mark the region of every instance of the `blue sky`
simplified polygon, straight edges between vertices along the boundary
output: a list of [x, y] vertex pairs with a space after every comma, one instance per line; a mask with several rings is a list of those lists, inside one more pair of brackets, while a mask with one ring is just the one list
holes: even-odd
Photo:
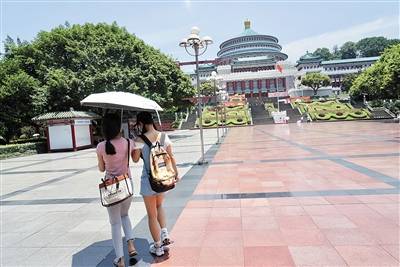
[[1, 37], [3, 41], [8, 34], [14, 38], [19, 37], [24, 40], [31, 41], [40, 30], [48, 30], [69, 20], [70, 24], [90, 22], [116, 22], [147, 42], [164, 52], [180, 60], [193, 60], [183, 49], [178, 46], [179, 41], [189, 33], [191, 27], [195, 25], [201, 29], [201, 34], [211, 36], [215, 42], [202, 58], [215, 58], [220, 43], [239, 34], [244, 28], [243, 21], [248, 18], [252, 23], [252, 29], [259, 33], [276, 36], [283, 47], [283, 52], [289, 54], [289, 60], [293, 62], [307, 50], [313, 51], [317, 47], [326, 47], [331, 48], [336, 44], [340, 45], [348, 40], [356, 41], [364, 37], [373, 36], [384, 36], [390, 38], [399, 38], [399, 1], [294, 1], [210, 1], [206, 0], [201, 2], [191, 1], [93, 1], [89, 0], [81, 1], [70, 0], [66, 1], [1, 0]]

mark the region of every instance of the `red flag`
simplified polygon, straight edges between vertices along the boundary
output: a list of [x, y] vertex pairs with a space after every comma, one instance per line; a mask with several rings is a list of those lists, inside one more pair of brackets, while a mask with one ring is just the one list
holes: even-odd
[[276, 65], [276, 69], [280, 72], [282, 73], [283, 71], [283, 67], [281, 65], [277, 64]]

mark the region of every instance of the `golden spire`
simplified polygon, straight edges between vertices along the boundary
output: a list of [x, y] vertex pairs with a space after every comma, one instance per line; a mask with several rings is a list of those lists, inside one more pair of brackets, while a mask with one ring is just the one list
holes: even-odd
[[250, 25], [251, 23], [249, 19], [246, 19], [244, 22], [245, 29], [250, 29]]

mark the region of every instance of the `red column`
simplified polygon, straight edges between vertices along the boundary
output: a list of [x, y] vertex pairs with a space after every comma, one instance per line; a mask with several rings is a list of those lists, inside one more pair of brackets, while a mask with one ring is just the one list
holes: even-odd
[[50, 143], [49, 128], [48, 130], [49, 126], [50, 125], [46, 125], [46, 130], [47, 144], [47, 148], [48, 152], [51, 152], [50, 147]]
[[72, 138], [73, 150], [76, 151], [77, 151], [76, 145], [75, 132], [74, 126], [75, 125], [71, 124], [71, 130]]
[[[93, 130], [93, 128], [92, 124], [89, 125], [90, 137], [91, 144], [93, 147], [94, 143]], [[129, 129], [129, 124], [128, 126], [128, 131]]]
[[[267, 92], [268, 92], [270, 85], [269, 79], [266, 79], [265, 82], [265, 88]], [[267, 93], [264, 94], [267, 96]]]
[[282, 79], [282, 85], [284, 89], [285, 92], [287, 90], [286, 85], [286, 77], [285, 77], [283, 78]]
[[251, 97], [253, 97], [253, 82], [255, 81], [251, 80], [250, 79], [249, 84]]

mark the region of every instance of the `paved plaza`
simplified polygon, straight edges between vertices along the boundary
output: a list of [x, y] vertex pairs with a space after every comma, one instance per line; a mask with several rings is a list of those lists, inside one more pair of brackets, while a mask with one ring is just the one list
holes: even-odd
[[[171, 247], [169, 255], [155, 259], [147, 252], [150, 240], [143, 202], [137, 194], [139, 185], [136, 178], [135, 198], [130, 212], [139, 253], [137, 266], [280, 266], [399, 266], [399, 177], [400, 133], [398, 124], [369, 121], [252, 126], [231, 128], [221, 144], [216, 144], [216, 130], [205, 130], [206, 156], [210, 164], [199, 166], [194, 164], [200, 156], [199, 131], [182, 131], [171, 133], [182, 179], [178, 187], [168, 194], [165, 205], [172, 237], [175, 242]], [[1, 161], [1, 266], [110, 266], [114, 257], [107, 213], [100, 205], [96, 185], [99, 176], [94, 149], [75, 152], [36, 155]], [[132, 164], [132, 172], [137, 179], [141, 166]]]

